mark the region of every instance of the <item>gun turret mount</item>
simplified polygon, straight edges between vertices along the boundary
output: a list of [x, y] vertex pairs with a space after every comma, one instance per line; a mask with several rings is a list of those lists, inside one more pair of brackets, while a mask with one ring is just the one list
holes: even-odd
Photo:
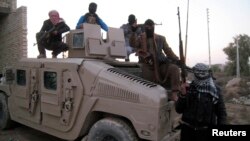
[[118, 28], [114, 28], [110, 27], [107, 33], [107, 39], [104, 41], [102, 38], [101, 33], [101, 29], [99, 25], [91, 24], [87, 24], [87, 23], [83, 25], [83, 29], [79, 29], [70, 31], [70, 33], [66, 35], [66, 42], [69, 46], [68, 57], [71, 58], [95, 58], [108, 59], [125, 58], [126, 56], [125, 41], [124, 37], [123, 30]]

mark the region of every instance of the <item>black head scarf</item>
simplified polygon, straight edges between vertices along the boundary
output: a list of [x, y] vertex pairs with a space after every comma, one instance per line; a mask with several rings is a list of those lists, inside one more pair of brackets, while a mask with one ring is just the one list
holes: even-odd
[[149, 19], [147, 20], [146, 20], [144, 24], [144, 28], [146, 33], [147, 38], [152, 38], [154, 34], [154, 26], [155, 24], [153, 20]]
[[97, 4], [93, 2], [89, 4], [89, 13], [94, 14], [96, 12], [97, 8]]

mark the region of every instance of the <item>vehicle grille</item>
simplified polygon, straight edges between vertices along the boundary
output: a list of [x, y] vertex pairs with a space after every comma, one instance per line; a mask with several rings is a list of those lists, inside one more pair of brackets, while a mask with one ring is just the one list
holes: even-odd
[[98, 88], [97, 86], [98, 91], [97, 95], [104, 97], [106, 97], [122, 100], [124, 101], [139, 102], [139, 94], [134, 93], [128, 90], [122, 89], [112, 85], [107, 84], [102, 82], [98, 82]]
[[142, 78], [136, 76], [125, 72], [117, 68], [110, 68], [106, 70], [108, 71], [118, 75], [130, 80], [131, 80], [135, 82], [150, 88], [155, 87], [158, 85], [154, 83], [146, 80]]

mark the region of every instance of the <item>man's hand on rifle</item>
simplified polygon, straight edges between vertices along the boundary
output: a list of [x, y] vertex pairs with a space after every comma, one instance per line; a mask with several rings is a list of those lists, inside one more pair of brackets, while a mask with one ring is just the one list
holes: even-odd
[[151, 54], [148, 52], [146, 52], [142, 50], [138, 50], [137, 55], [141, 57], [142, 57], [146, 64], [153, 65], [154, 61], [153, 60], [152, 54]]
[[181, 85], [181, 89], [180, 96], [186, 96], [187, 94], [187, 89], [189, 88], [189, 84], [187, 83], [182, 83]]

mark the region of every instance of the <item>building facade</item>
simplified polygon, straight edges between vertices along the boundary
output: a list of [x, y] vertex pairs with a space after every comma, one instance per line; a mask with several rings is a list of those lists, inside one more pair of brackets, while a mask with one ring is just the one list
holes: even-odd
[[4, 67], [14, 65], [18, 62], [17, 61], [24, 57], [27, 57], [27, 8], [25, 7], [21, 7], [17, 8], [17, 0], [0, 0], [0, 73], [1, 73]]

